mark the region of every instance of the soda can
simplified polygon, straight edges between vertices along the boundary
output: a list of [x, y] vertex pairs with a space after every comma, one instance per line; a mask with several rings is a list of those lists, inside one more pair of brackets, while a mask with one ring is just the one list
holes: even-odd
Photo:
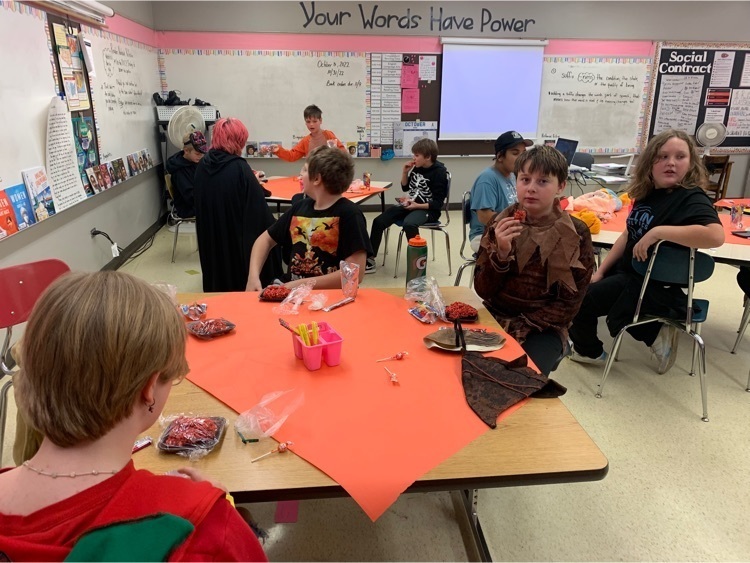
[[366, 171], [363, 175], [363, 183], [366, 188], [369, 188], [371, 184], [371, 173], [367, 172]]

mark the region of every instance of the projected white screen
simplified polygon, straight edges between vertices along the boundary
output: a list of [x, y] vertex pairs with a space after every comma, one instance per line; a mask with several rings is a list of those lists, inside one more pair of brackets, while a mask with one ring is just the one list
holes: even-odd
[[492, 139], [507, 130], [516, 130], [526, 137], [536, 137], [542, 77], [543, 46], [455, 45], [445, 44], [443, 51], [439, 140], [459, 139], [474, 140]]

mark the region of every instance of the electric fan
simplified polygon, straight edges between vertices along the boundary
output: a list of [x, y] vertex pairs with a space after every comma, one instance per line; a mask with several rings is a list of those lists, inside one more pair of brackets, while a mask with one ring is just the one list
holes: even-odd
[[167, 128], [167, 134], [170, 141], [175, 147], [182, 148], [184, 136], [195, 131], [201, 131], [205, 136], [206, 130], [205, 122], [198, 108], [191, 106], [183, 106], [178, 109], [170, 119]]
[[696, 141], [705, 148], [704, 156], [708, 156], [710, 152], [710, 148], [720, 145], [726, 139], [727, 133], [726, 128], [723, 123], [717, 122], [705, 122], [698, 127], [695, 136]]

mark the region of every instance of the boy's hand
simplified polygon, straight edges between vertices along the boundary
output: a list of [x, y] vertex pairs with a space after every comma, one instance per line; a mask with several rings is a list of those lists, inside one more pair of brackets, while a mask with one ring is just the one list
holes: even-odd
[[406, 199], [402, 204], [405, 209], [409, 210], [426, 209], [425, 204], [420, 204], [410, 199]]
[[403, 173], [408, 174], [409, 172], [415, 165], [416, 164], [414, 160], [410, 160], [410, 161], [406, 163], [403, 167]]
[[246, 287], [246, 291], [250, 292], [253, 291], [261, 291], [263, 288], [261, 283], [259, 279], [248, 279], [248, 282]]
[[519, 236], [524, 227], [520, 221], [511, 217], [506, 217], [499, 221], [495, 226], [494, 230], [498, 257], [502, 260], [506, 260], [510, 254], [512, 247], [512, 241]]

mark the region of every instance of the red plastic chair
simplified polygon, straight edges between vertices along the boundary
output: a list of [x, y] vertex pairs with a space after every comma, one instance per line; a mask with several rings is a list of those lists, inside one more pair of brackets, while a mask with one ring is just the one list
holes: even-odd
[[8, 400], [8, 393], [11, 386], [14, 370], [7, 365], [11, 343], [12, 331], [13, 327], [26, 322], [34, 305], [44, 290], [57, 278], [71, 269], [63, 262], [56, 259], [49, 259], [0, 269], [0, 329], [5, 329], [6, 333], [0, 357], [0, 379], [8, 377], [0, 392], [0, 453], [3, 447]]

